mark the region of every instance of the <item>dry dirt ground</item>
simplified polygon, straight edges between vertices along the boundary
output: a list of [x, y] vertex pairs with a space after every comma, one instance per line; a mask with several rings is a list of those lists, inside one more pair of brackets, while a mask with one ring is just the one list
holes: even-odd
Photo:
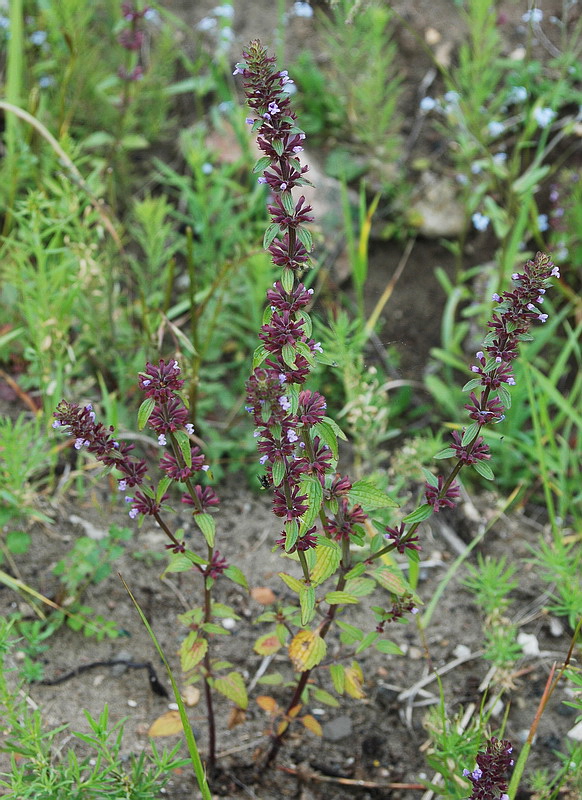
[[[269, 800], [284, 797], [320, 800], [351, 798], [421, 798], [421, 790], [387, 788], [392, 783], [414, 783], [433, 776], [425, 762], [425, 713], [439, 698], [434, 669], [441, 671], [449, 716], [481, 701], [480, 684], [487, 678], [487, 664], [478, 656], [482, 646], [482, 621], [458, 579], [467, 574], [462, 572], [447, 587], [423, 639], [414, 623], [390, 630], [389, 636], [400, 644], [405, 656], [385, 656], [370, 650], [360, 658], [365, 676], [365, 700], [342, 699], [341, 708], [311, 708], [324, 727], [323, 739], [303, 731], [293, 732], [275, 767], [258, 783], [251, 782], [249, 769], [258, 748], [264, 745], [268, 720], [253, 698], [270, 690], [255, 684], [245, 724], [227, 730], [230, 703], [218, 699], [219, 754], [222, 773], [212, 785], [215, 796]], [[161, 563], [156, 558], [166, 543], [160, 531], [147, 522], [130, 540], [109, 579], [86, 591], [85, 603], [116, 623], [126, 634], [121, 638], [96, 642], [64, 627], [51, 640], [43, 657], [47, 679], [93, 661], [123, 657], [138, 661], [152, 660], [162, 684], [169, 686], [162, 666], [117, 576], [120, 571], [139, 601], [178, 675], [179, 663], [176, 652], [185, 631], [175, 619], [195, 601], [197, 586], [190, 573], [173, 575], [160, 581]], [[168, 700], [151, 693], [145, 673], [130, 669], [120, 675], [102, 666], [59, 685], [30, 687], [30, 700], [42, 708], [47, 727], [67, 723], [72, 730], [88, 730], [82, 709], [97, 717], [107, 702], [112, 722], [126, 718], [123, 752], [129, 754], [148, 747], [148, 727], [168, 709]], [[230, 562], [241, 565], [251, 587], [269, 586], [281, 600], [286, 589], [276, 575], [282, 568], [278, 554], [270, 552], [278, 530], [265, 495], [249, 490], [232, 478], [218, 489], [222, 501], [217, 517], [219, 547]], [[422, 372], [431, 346], [438, 344], [439, 290], [432, 271], [437, 264], [450, 265], [449, 255], [433, 241], [419, 241], [393, 298], [382, 338], [399, 343], [405, 371]], [[71, 494], [45, 509], [55, 523], [34, 526], [31, 556], [21, 567], [21, 579], [51, 597], [59, 586], [50, 569], [90, 523], [96, 536], [113, 524], [132, 525], [125, 512], [96, 486], [81, 498]], [[525, 567], [520, 574], [513, 610], [524, 630], [538, 637], [540, 654], [523, 658], [515, 675], [506, 735], [519, 747], [533, 717], [552, 662], [564, 657], [569, 640], [540, 609], [540, 587]], [[495, 513], [495, 499], [484, 497], [438, 516], [443, 518], [424, 527], [420, 595], [427, 604], [460, 549], [476, 535]], [[222, 637], [220, 652], [252, 683], [263, 661], [252, 649], [253, 641], [268, 628], [252, 622], [264, 608], [235, 584], [220, 580], [218, 598], [233, 605], [240, 617], [230, 637]], [[478, 548], [483, 554], [527, 556], [543, 524], [524, 515], [510, 519], [500, 516]], [[555, 749], [564, 750], [566, 731], [574, 725], [560, 688], [541, 723], [531, 760], [538, 766], [556, 767]], [[451, 0], [427, 0], [394, 4], [421, 33], [432, 26], [457, 45], [463, 29]], [[275, 25], [275, 2], [242, 2], [236, 2], [234, 53], [254, 37], [270, 43]], [[399, 27], [411, 116], [418, 103], [417, 88], [429, 65], [405, 30]], [[396, 246], [376, 246], [367, 301], [372, 304], [401, 255]], [[290, 17], [287, 52], [293, 54], [306, 43], [318, 46], [313, 20]], [[173, 776], [163, 796], [176, 800], [199, 796], [192, 776], [186, 768]], [[194, 26], [216, 4], [175, 0], [167, 5]], [[207, 743], [203, 703], [188, 711], [203, 754]], [[0, 600], [4, 615], [27, 607], [9, 589], [1, 587]], [[515, 23], [527, 5], [506, 3], [508, 16]], [[374, 624], [362, 610], [344, 617], [372, 628]], [[276, 656], [270, 667], [288, 671], [285, 658]], [[58, 739], [61, 752], [72, 742], [66, 731]], [[286, 691], [275, 686], [273, 693], [284, 704]], [[337, 637], [330, 636], [330, 650], [338, 645]]]

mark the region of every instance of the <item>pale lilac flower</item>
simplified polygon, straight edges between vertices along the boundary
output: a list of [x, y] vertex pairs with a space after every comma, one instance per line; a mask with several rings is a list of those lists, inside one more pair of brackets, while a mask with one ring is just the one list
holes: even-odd
[[538, 23], [543, 19], [543, 11], [538, 8], [532, 8], [524, 13], [521, 20], [525, 22]]
[[474, 226], [476, 230], [480, 231], [484, 231], [489, 227], [490, 218], [483, 214], [479, 212], [475, 212], [471, 218]]
[[294, 4], [293, 11], [294, 15], [298, 17], [309, 18], [313, 17], [313, 10], [310, 4], [306, 2], [295, 2]]
[[556, 116], [556, 111], [555, 111], [548, 107], [536, 107], [533, 112], [533, 116], [539, 127], [545, 128], [553, 121]]
[[419, 106], [420, 110], [427, 113], [433, 110], [437, 106], [437, 102], [434, 98], [429, 96], [424, 96], [420, 102]]

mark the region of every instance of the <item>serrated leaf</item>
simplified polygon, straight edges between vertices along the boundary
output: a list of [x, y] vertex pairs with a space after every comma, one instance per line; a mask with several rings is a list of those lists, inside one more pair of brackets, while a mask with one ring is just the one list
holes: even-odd
[[363, 691], [363, 673], [358, 663], [354, 661], [351, 666], [345, 668], [345, 692], [351, 697], [357, 699], [361, 699], [365, 697], [365, 693]]
[[279, 673], [273, 673], [260, 677], [256, 682], [265, 685], [278, 685], [283, 684], [284, 680], [283, 676]]
[[281, 350], [281, 355], [286, 365], [293, 369], [296, 367], [295, 361], [296, 355], [296, 350], [292, 345], [288, 344], [284, 344]]
[[330, 449], [335, 460], [337, 460], [338, 456], [338, 446], [337, 437], [332, 427], [326, 421], [319, 421], [314, 427], [315, 433], [320, 436], [321, 439]]
[[326, 416], [322, 420], [331, 427], [335, 434], [338, 438], [344, 440], [342, 441], [347, 441], [347, 436], [333, 418]]
[[306, 729], [320, 737], [324, 734], [321, 726], [319, 722], [310, 714], [305, 714], [300, 720]]
[[491, 468], [488, 463], [480, 460], [472, 465], [475, 470], [484, 478], [487, 480], [494, 480], [495, 476]]
[[272, 479], [274, 487], [279, 487], [283, 481], [285, 474], [285, 464], [282, 459], [276, 458], [272, 465]]
[[240, 568], [234, 565], [229, 565], [224, 571], [224, 575], [233, 582], [239, 585], [248, 590], [248, 584], [246, 578], [244, 574]]
[[288, 215], [293, 216], [295, 212], [295, 206], [293, 198], [291, 191], [282, 191], [279, 196], [282, 204], [284, 208]]
[[296, 520], [294, 519], [285, 522], [285, 548], [286, 552], [291, 551], [297, 541], [299, 534], [299, 528]]
[[426, 482], [433, 487], [436, 488], [438, 487], [438, 479], [436, 475], [429, 470], [424, 467], [420, 467], [424, 475]]
[[346, 582], [345, 591], [356, 597], [362, 597], [372, 593], [376, 587], [376, 582], [371, 578], [360, 578], [352, 579]]
[[372, 645], [378, 638], [380, 634], [376, 631], [371, 631], [366, 635], [362, 641], [357, 647], [355, 651], [356, 655], [360, 653]]
[[461, 442], [462, 446], [468, 446], [478, 434], [481, 427], [476, 423], [472, 423], [468, 427], [463, 434]]
[[255, 349], [253, 356], [252, 367], [254, 369], [260, 366], [268, 355], [268, 351], [263, 344]]
[[241, 618], [234, 610], [231, 606], [217, 602], [213, 601], [211, 609], [212, 615], [221, 618], [232, 618], [236, 620], [240, 620]]
[[271, 655], [279, 650], [282, 645], [276, 633], [272, 632], [263, 635], [257, 639], [253, 647], [254, 651], [263, 656]]
[[138, 429], [141, 430], [145, 427], [154, 409], [155, 405], [155, 398], [146, 398], [141, 404], [138, 411], [138, 415], [137, 419], [138, 423]]
[[310, 577], [313, 586], [318, 586], [335, 573], [339, 565], [341, 558], [341, 549], [338, 543], [332, 540], [327, 540], [332, 546], [318, 543], [315, 549], [316, 558], [314, 567], [310, 571]]
[[440, 459], [451, 458], [455, 456], [455, 452], [452, 448], [448, 447], [438, 452], [434, 457], [436, 459]]
[[160, 503], [168, 488], [172, 482], [172, 478], [167, 476], [161, 479], [156, 489], [156, 502]]
[[188, 467], [191, 467], [192, 463], [191, 446], [190, 440], [188, 434], [183, 430], [178, 430], [173, 433], [185, 462]]
[[308, 253], [310, 253], [313, 247], [313, 242], [311, 232], [306, 228], [302, 226], [298, 226], [296, 229], [296, 233], [297, 237], [303, 245]]
[[343, 695], [344, 691], [345, 683], [345, 670], [343, 665], [338, 664], [334, 664], [330, 666], [330, 676], [335, 689], [338, 694]]
[[351, 643], [362, 640], [364, 636], [363, 631], [356, 627], [350, 624], [344, 622], [340, 620], [337, 620], [336, 625], [351, 639]]
[[340, 705], [339, 701], [335, 697], [325, 690], [320, 688], [314, 688], [311, 693], [312, 697], [317, 701], [323, 703], [332, 707], [339, 707]]
[[232, 672], [225, 676], [214, 679], [214, 688], [236, 704], [241, 710], [246, 710], [248, 706], [248, 698], [243, 678], [238, 672]]
[[293, 270], [289, 268], [284, 268], [281, 277], [281, 282], [284, 289], [287, 294], [291, 294], [293, 290], [295, 279], [295, 274]]
[[375, 646], [378, 651], [385, 654], [398, 655], [404, 655], [403, 651], [400, 648], [397, 644], [388, 640], [383, 639], [375, 643]]
[[194, 519], [198, 527], [202, 533], [209, 547], [213, 547], [215, 538], [215, 520], [210, 514], [206, 513], [194, 514]]
[[284, 149], [284, 144], [281, 139], [273, 138], [271, 142], [273, 148], [279, 157], [283, 155]]
[[399, 575], [387, 568], [376, 568], [378, 569], [368, 571], [369, 573], [379, 585], [386, 589], [390, 592], [399, 596], [411, 591], [411, 589]]
[[207, 561], [191, 551], [187, 551], [187, 553], [182, 553], [172, 554], [168, 564], [164, 570], [162, 577], [167, 573], [173, 573], [184, 572], [192, 569], [193, 564], [197, 564], [202, 565], [207, 563]]
[[280, 572], [282, 573], [278, 573], [279, 576], [288, 587], [293, 591], [299, 594], [305, 585], [303, 582], [286, 573]]
[[275, 223], [271, 223], [267, 228], [264, 235], [263, 242], [263, 249], [267, 250], [273, 242], [280, 230], [279, 224]]
[[322, 661], [326, 653], [326, 644], [322, 637], [314, 631], [305, 630], [298, 632], [289, 645], [288, 652], [294, 667], [297, 671], [303, 672], [311, 669]]
[[262, 156], [264, 157], [259, 158], [253, 167], [252, 172], [254, 174], [261, 172], [263, 172], [266, 168], [270, 166], [271, 162], [271, 158], [267, 156]]
[[380, 508], [398, 507], [398, 503], [376, 487], [369, 481], [362, 480], [355, 482], [348, 494], [351, 504], [360, 504], [365, 511], [369, 511]]
[[275, 714], [278, 709], [278, 705], [276, 701], [273, 697], [260, 695], [261, 696], [257, 696], [255, 701], [259, 706], [263, 710], [271, 714]]
[[310, 585], [311, 586], [303, 586], [299, 594], [299, 597], [301, 609], [301, 624], [305, 626], [310, 622], [314, 615], [315, 603], [315, 591], [314, 587]]
[[367, 566], [364, 562], [360, 562], [353, 567], [345, 576], [346, 580], [354, 579], [362, 575], [366, 570]]
[[154, 721], [148, 730], [148, 737], [155, 738], [169, 736], [178, 734], [183, 732], [183, 727], [179, 711], [175, 710], [171, 710], [163, 714]]
[[312, 476], [306, 476], [301, 479], [300, 484], [300, 494], [307, 493], [308, 503], [308, 510], [302, 516], [302, 522], [301, 527], [303, 533], [313, 526], [314, 522], [318, 516], [320, 511], [323, 499], [323, 489], [319, 480]]
[[359, 600], [356, 596], [352, 595], [347, 592], [343, 591], [334, 591], [328, 592], [325, 596], [325, 601], [331, 605], [340, 604], [354, 604], [359, 602]]
[[433, 507], [429, 504], [425, 503], [418, 508], [410, 514], [403, 518], [402, 522], [408, 523], [412, 523], [421, 522], [427, 519], [432, 515], [433, 511]]
[[198, 636], [198, 631], [192, 631], [181, 644], [179, 652], [180, 653], [181, 667], [183, 672], [187, 672], [194, 668], [197, 664], [201, 662], [205, 655], [208, 649], [208, 641]]

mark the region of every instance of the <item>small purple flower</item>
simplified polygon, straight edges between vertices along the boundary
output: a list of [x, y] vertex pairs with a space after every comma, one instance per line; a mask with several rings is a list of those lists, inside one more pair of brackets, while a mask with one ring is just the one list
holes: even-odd
[[444, 491], [444, 479], [442, 475], [438, 475], [438, 484], [436, 487], [428, 483], [425, 484], [425, 494], [426, 502], [433, 507], [433, 512], [438, 513], [442, 508], [447, 507], [451, 508], [455, 506], [460, 496], [460, 488], [455, 481]]

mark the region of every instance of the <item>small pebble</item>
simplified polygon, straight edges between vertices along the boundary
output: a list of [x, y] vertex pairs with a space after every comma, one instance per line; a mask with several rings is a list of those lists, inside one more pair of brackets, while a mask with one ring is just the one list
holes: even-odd
[[564, 627], [560, 620], [554, 617], [549, 617], [549, 631], [552, 636], [557, 638], [563, 635], [564, 631]]
[[351, 720], [347, 715], [342, 715], [326, 722], [323, 726], [323, 738], [329, 741], [338, 742], [351, 736], [353, 732], [353, 728]]
[[136, 708], [138, 705], [137, 701], [133, 700], [134, 699], [130, 699], [127, 701], [127, 705], [132, 708]]
[[568, 738], [572, 739], [578, 742], [582, 742], [582, 720], [573, 727], [567, 733]]
[[222, 626], [227, 630], [234, 630], [236, 627], [236, 621], [232, 618], [227, 618], [229, 617], [222, 619]]

